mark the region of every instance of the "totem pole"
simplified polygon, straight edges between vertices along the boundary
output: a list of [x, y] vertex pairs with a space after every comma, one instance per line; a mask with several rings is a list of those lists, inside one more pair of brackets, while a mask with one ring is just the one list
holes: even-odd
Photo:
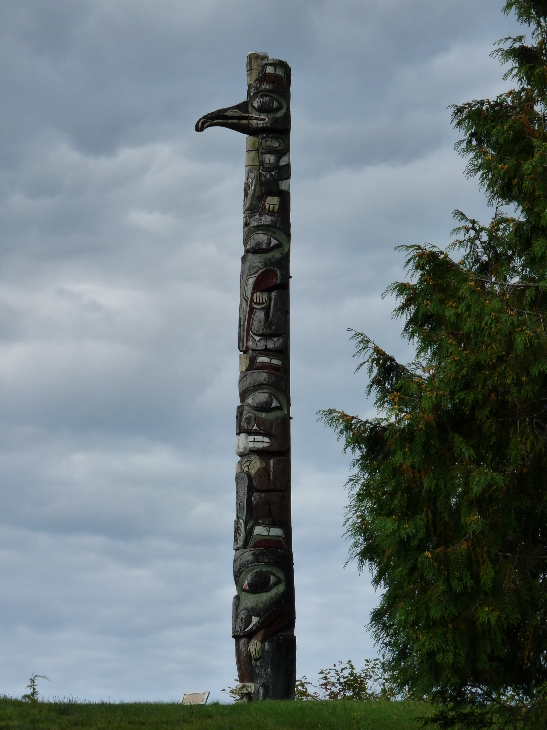
[[247, 58], [247, 100], [235, 106], [218, 110], [202, 117], [195, 126], [198, 133], [212, 126], [221, 126], [247, 135], [243, 213], [243, 253], [240, 279], [239, 342], [240, 357], [239, 396], [236, 423], [238, 461], [236, 468], [236, 519], [234, 525], [234, 577], [237, 593], [233, 601], [232, 625], [239, 681], [237, 692], [242, 701], [269, 699], [289, 699], [293, 697], [296, 671], [295, 609], [291, 522], [290, 463], [289, 316], [290, 210], [290, 92], [291, 70], [286, 62], [270, 58], [265, 53], [250, 53]]

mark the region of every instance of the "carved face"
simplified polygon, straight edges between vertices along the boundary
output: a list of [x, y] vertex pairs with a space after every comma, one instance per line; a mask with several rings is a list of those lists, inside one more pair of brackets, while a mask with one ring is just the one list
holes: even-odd
[[288, 345], [288, 325], [289, 295], [287, 290], [276, 290], [268, 294], [268, 300], [262, 308], [253, 308], [248, 331], [247, 344], [251, 350], [268, 350], [284, 352]]
[[232, 107], [223, 108], [202, 117], [196, 124], [196, 131], [202, 131], [211, 126], [222, 126], [248, 134], [269, 130], [290, 131], [289, 93], [291, 76], [289, 65], [284, 62], [273, 59], [262, 59], [259, 68], [248, 69], [248, 96], [247, 100]]
[[266, 548], [286, 550], [290, 545], [290, 493], [287, 489], [289, 473], [283, 466], [288, 466], [288, 457], [276, 457], [265, 461], [258, 456], [250, 454], [240, 460], [236, 472], [236, 518], [234, 522], [234, 549], [251, 548]]
[[279, 568], [273, 565], [263, 564], [258, 564], [249, 567], [241, 573], [236, 586], [239, 600], [237, 606], [233, 629], [234, 635], [250, 635], [263, 628], [267, 624], [278, 619], [282, 609], [282, 600], [286, 587], [285, 573]]
[[264, 117], [265, 121], [256, 122], [255, 129], [275, 129], [286, 130], [290, 129], [289, 97], [290, 77], [290, 69], [286, 63], [271, 61], [262, 64], [256, 79], [248, 85], [248, 98], [249, 112]]
[[238, 407], [237, 418], [237, 427], [238, 441], [236, 452], [240, 457], [252, 451], [284, 451], [289, 448], [289, 423], [287, 403], [284, 394], [273, 388], [265, 386], [258, 386], [247, 391], [243, 397], [243, 404]]
[[286, 616], [284, 596], [286, 592], [286, 577], [284, 571], [274, 565], [264, 564], [257, 564], [248, 568], [241, 574], [237, 583], [237, 592], [233, 622], [233, 636], [251, 635]]
[[293, 598], [294, 592], [291, 554], [283, 550], [258, 549], [236, 551], [234, 563], [234, 576], [237, 592], [233, 608], [233, 636], [251, 635], [259, 630], [275, 623], [282, 619], [286, 622], [294, 622], [294, 607]]
[[[247, 249], [242, 261], [240, 284], [241, 289], [239, 323], [239, 350], [246, 351], [249, 345], [249, 336], [255, 312], [262, 311], [256, 320], [254, 330], [255, 334], [266, 334], [260, 330], [259, 322], [269, 323], [272, 313], [272, 295], [276, 293], [274, 288], [288, 284], [289, 280], [289, 243], [287, 237], [280, 231], [267, 227], [259, 227], [251, 230], [245, 241]], [[283, 327], [280, 331], [273, 334], [285, 334], [286, 321], [284, 315], [281, 322], [276, 322], [276, 327]]]

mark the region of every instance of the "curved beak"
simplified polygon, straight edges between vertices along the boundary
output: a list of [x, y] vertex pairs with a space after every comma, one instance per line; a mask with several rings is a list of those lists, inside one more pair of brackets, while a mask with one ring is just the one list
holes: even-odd
[[249, 114], [249, 106], [247, 101], [234, 106], [220, 109], [205, 115], [198, 120], [195, 126], [196, 132], [201, 132], [209, 127], [218, 126], [223, 127], [246, 134], [251, 130], [251, 123], [267, 121], [265, 117]]

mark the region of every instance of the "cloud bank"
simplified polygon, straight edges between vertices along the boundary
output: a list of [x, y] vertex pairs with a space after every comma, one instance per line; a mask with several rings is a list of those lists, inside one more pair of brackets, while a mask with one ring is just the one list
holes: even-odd
[[404, 273], [395, 245], [428, 242], [447, 245], [454, 207], [485, 219], [489, 213], [475, 183], [463, 177], [464, 162], [456, 155], [448, 105], [499, 93], [505, 86], [498, 63], [489, 57], [494, 41], [517, 30], [495, 1], [311, 0], [269, 2], [242, 0], [107, 0], [20, 0], [0, 7], [0, 65], [2, 80], [0, 171], [0, 556], [0, 691], [20, 697], [33, 670], [51, 677], [46, 694], [90, 699], [178, 699], [182, 692], [209, 689], [216, 699], [235, 676], [230, 616], [233, 593], [231, 535], [234, 512], [234, 416], [237, 399], [237, 324], [244, 139], [219, 128], [197, 137], [193, 124], [203, 113], [244, 99], [246, 53], [258, 49], [287, 60], [293, 68], [292, 197], [293, 214], [292, 287], [293, 513], [297, 606], [298, 674], [310, 677], [338, 659], [358, 661], [376, 652], [364, 625], [377, 599], [367, 576], [348, 565], [343, 523], [349, 461], [330, 432], [316, 422], [316, 410], [333, 405], [363, 415], [370, 412], [363, 375], [355, 376], [346, 327], [365, 331], [401, 359], [411, 356], [381, 291]]

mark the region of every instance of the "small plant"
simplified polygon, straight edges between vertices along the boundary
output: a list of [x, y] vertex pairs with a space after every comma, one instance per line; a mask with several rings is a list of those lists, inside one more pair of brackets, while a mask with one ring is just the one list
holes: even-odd
[[[225, 693], [234, 700], [237, 701], [241, 698], [240, 697], [237, 692], [237, 685], [236, 683], [236, 687], [230, 687], [224, 688], [220, 691]], [[234, 678], [234, 682], [238, 683], [238, 680]]]
[[309, 681], [305, 675], [301, 678], [296, 680], [295, 689], [294, 699], [300, 701], [317, 700], [321, 699], [317, 691], [310, 691], [310, 687], [316, 687]]
[[26, 688], [30, 691], [22, 696], [22, 700], [30, 702], [38, 702], [39, 698], [37, 683], [37, 679], [42, 678], [48, 681], [52, 681], [47, 676], [43, 675], [36, 674], [36, 672], [33, 672], [29, 680], [29, 683]]

